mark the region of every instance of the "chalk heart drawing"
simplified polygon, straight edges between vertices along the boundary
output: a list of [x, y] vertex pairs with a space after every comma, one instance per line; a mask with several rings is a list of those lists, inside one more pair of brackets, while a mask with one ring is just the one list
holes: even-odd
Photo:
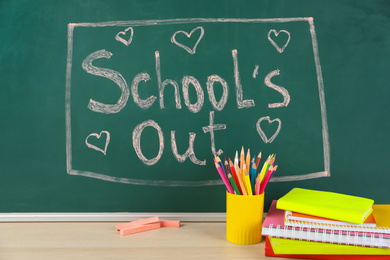
[[[106, 154], [108, 145], [110, 141], [110, 133], [107, 131], [101, 131], [100, 134], [95, 133], [91, 133], [85, 140], [86, 146], [100, 152], [102, 152], [105, 156]], [[94, 138], [99, 139], [103, 136], [101, 135], [104, 134], [105, 138], [106, 138], [105, 143], [104, 149], [101, 148], [94, 145], [90, 143], [90, 139], [93, 139], [91, 140], [92, 142]]]
[[[264, 143], [270, 143], [276, 138], [280, 131], [281, 127], [281, 120], [277, 118], [272, 120], [271, 120], [269, 116], [268, 116], [260, 118], [257, 122], [256, 125], [256, 127], [258, 132]], [[270, 137], [272, 138], [268, 138], [264, 132], [261, 128], [260, 123], [265, 120], [268, 121], [269, 124], [273, 124], [271, 123], [276, 122], [278, 123], [278, 127], [274, 134]]]
[[[271, 29], [268, 33], [268, 39], [271, 43], [276, 49], [279, 53], [282, 53], [289, 43], [290, 39], [290, 34], [289, 32], [285, 30], [280, 30], [278, 33], [275, 29]], [[287, 34], [288, 37], [285, 44], [281, 47], [276, 43], [275, 42], [271, 37], [271, 33], [273, 33], [274, 36], [277, 37], [282, 33]]]
[[[116, 40], [122, 43], [127, 46], [129, 46], [132, 41], [133, 35], [134, 31], [133, 33], [133, 28], [131, 27], [129, 27], [123, 31], [119, 32], [115, 37]], [[126, 35], [129, 30], [130, 30], [130, 32], [128, 36], [128, 40], [125, 40], [123, 37], [122, 39], [122, 35], [125, 36], [126, 36]]]
[[[184, 49], [189, 53], [193, 55], [194, 54], [195, 54], [197, 46], [202, 38], [203, 38], [204, 32], [204, 31], [203, 27], [200, 26], [195, 28], [189, 33], [188, 33], [184, 31], [178, 31], [173, 34], [171, 38], [171, 42]], [[187, 38], [191, 38], [192, 35], [196, 30], [200, 30], [200, 34], [196, 42], [192, 48], [189, 47], [181, 43], [177, 42], [176, 37], [177, 34], [183, 34], [187, 36]]]

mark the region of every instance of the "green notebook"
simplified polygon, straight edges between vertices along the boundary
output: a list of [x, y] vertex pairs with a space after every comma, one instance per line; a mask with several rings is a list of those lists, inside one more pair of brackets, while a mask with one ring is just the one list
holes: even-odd
[[330, 192], [320, 191], [298, 188], [294, 188], [284, 196], [277, 201], [277, 208], [283, 210], [287, 210], [310, 215], [359, 224], [362, 224], [372, 211], [373, 200], [365, 198]]

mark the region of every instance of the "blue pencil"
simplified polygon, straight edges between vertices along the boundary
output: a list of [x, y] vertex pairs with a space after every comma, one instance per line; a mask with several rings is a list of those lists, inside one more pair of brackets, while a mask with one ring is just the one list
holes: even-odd
[[228, 175], [224, 166], [224, 165], [220, 159], [217, 155], [213, 155], [215, 156], [215, 159], [218, 164], [222, 169], [222, 170], [226, 177], [228, 176]]
[[252, 191], [255, 191], [256, 177], [256, 166], [255, 161], [256, 157], [254, 157], [251, 162], [250, 167], [250, 175]]

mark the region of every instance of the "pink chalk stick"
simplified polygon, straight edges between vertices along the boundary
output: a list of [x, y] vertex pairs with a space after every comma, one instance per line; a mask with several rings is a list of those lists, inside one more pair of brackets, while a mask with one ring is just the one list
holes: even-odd
[[160, 220], [161, 227], [180, 227], [180, 221], [176, 220]]
[[157, 229], [161, 227], [161, 224], [158, 222], [154, 223], [139, 225], [135, 226], [126, 228], [122, 228], [120, 231], [120, 233], [122, 236], [132, 234], [137, 233], [154, 229]]
[[157, 216], [155, 217], [148, 218], [144, 219], [141, 219], [125, 223], [120, 224], [116, 226], [116, 229], [119, 231], [124, 228], [128, 228], [145, 224], [147, 224], [159, 222], [159, 217]]

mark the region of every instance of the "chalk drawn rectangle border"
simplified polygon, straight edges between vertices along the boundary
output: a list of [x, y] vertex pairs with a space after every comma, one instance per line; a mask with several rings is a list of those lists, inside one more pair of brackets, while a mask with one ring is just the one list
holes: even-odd
[[73, 47], [73, 32], [76, 27], [111, 27], [116, 26], [120, 27], [127, 26], [149, 26], [179, 24], [202, 23], [282, 23], [308, 21], [312, 41], [313, 51], [317, 77], [317, 81], [319, 94], [321, 113], [324, 162], [324, 171], [299, 175], [274, 177], [270, 180], [273, 182], [283, 182], [303, 180], [330, 176], [330, 149], [325, 99], [324, 88], [321, 66], [319, 57], [318, 46], [314, 24], [314, 19], [311, 17], [297, 17], [295, 18], [279, 18], [257, 19], [225, 18], [201, 18], [179, 19], [153, 20], [114, 21], [90, 23], [68, 23], [68, 44], [66, 74], [65, 108], [66, 144], [66, 155], [67, 173], [71, 175], [76, 175], [98, 179], [106, 181], [137, 185], [162, 186], [198, 186], [223, 185], [222, 180], [190, 181], [147, 180], [115, 177], [93, 172], [76, 170], [72, 168], [71, 121], [71, 78]]

